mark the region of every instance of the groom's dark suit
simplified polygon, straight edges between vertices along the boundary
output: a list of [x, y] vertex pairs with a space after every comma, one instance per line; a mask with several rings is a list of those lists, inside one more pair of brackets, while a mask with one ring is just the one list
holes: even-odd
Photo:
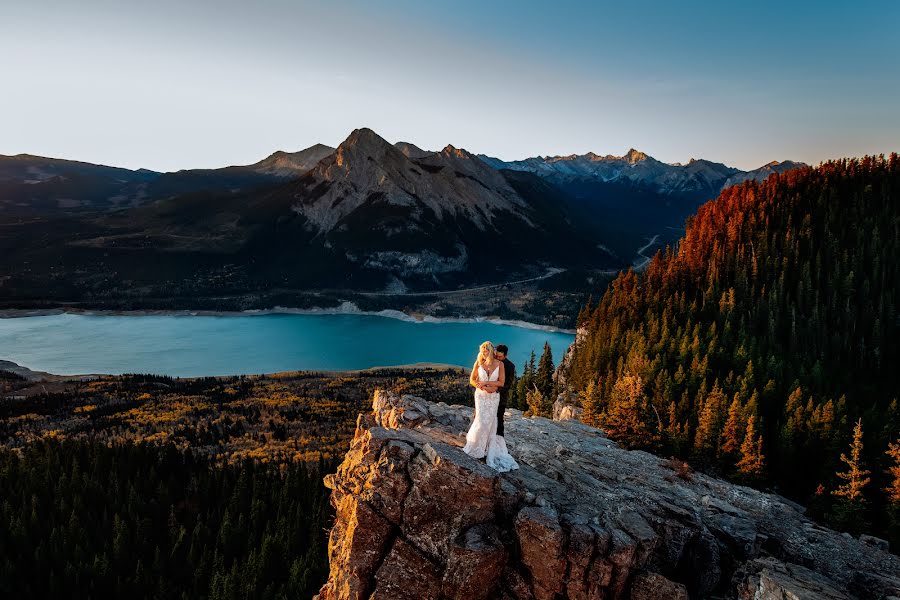
[[503, 359], [505, 378], [504, 385], [498, 389], [499, 393], [499, 398], [497, 417], [497, 428], [496, 435], [500, 436], [504, 436], [504, 413], [506, 408], [509, 395], [509, 391], [515, 384], [515, 365], [507, 358]]

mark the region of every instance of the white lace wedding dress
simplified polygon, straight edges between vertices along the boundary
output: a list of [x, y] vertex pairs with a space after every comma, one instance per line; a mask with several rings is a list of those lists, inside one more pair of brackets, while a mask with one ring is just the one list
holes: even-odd
[[[466, 453], [475, 458], [481, 458], [486, 457], [486, 464], [495, 470], [503, 472], [519, 468], [518, 464], [508, 451], [504, 437], [496, 435], [498, 419], [497, 413], [500, 397], [498, 392], [489, 393], [484, 390], [476, 389], [474, 394], [475, 402], [475, 414], [473, 422], [466, 436], [466, 443], [463, 449]], [[489, 376], [483, 366], [478, 365], [479, 382], [499, 381], [499, 363]]]

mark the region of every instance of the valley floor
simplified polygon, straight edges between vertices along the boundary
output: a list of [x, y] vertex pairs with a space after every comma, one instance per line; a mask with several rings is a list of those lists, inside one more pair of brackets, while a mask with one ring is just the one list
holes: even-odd
[[8, 316], [30, 316], [68, 312], [109, 312], [113, 314], [172, 314], [181, 313], [216, 314], [241, 313], [245, 311], [300, 312], [322, 313], [351, 311], [421, 319], [429, 318], [453, 320], [479, 318], [500, 320], [523, 326], [546, 327], [559, 330], [574, 330], [576, 316], [590, 294], [599, 297], [618, 270], [579, 272], [551, 269], [542, 275], [510, 282], [475, 286], [463, 289], [428, 292], [404, 292], [400, 293], [341, 290], [325, 290], [273, 289], [236, 294], [199, 294], [190, 296], [139, 294], [101, 296], [90, 300], [76, 301], [52, 298], [38, 300], [0, 296], [0, 318]]

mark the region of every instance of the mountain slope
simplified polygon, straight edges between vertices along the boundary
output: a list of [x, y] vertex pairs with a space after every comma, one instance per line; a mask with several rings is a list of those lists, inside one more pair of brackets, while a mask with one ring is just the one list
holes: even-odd
[[294, 153], [278, 151], [258, 162], [246, 167], [254, 172], [288, 178], [300, 176], [314, 167], [321, 160], [335, 152], [335, 148], [321, 144], [316, 144], [308, 148]]
[[782, 173], [790, 170], [807, 166], [805, 163], [791, 161], [773, 161], [755, 170], [735, 174], [726, 181], [723, 187], [727, 187], [740, 183], [749, 179], [760, 182], [764, 180], [770, 175], [774, 173]]
[[0, 211], [9, 214], [27, 214], [98, 209], [103, 210], [135, 205], [149, 196], [148, 190], [151, 184], [159, 178], [162, 174], [142, 169], [137, 171], [76, 161], [21, 154], [13, 156], [0, 156]]
[[[369, 129], [355, 130], [334, 152], [303, 177], [253, 202], [243, 223], [260, 225], [267, 239], [280, 239], [293, 248], [300, 239], [304, 245], [320, 245], [351, 271], [367, 270], [372, 274], [379, 273], [385, 283], [398, 278], [411, 285], [455, 284], [467, 280], [504, 281], [513, 272], [531, 274], [544, 271], [547, 265], [580, 264], [603, 259], [588, 231], [581, 231], [560, 207], [549, 206], [535, 198], [526, 201], [506, 177], [469, 153], [449, 145], [440, 151], [412, 159]], [[270, 226], [274, 217], [280, 224], [276, 229]]]
[[393, 145], [410, 159], [415, 159], [422, 158], [433, 153], [433, 152], [422, 149], [412, 143], [404, 142], [398, 142]]
[[288, 179], [298, 177], [315, 166], [319, 161], [334, 152], [333, 148], [319, 144], [295, 153], [276, 152], [255, 164], [231, 166], [215, 169], [190, 169], [167, 173], [159, 173], [144, 169], [132, 170], [82, 162], [27, 155], [0, 156], [0, 210], [7, 214], [30, 215], [81, 214], [131, 208], [162, 199], [206, 191], [233, 193], [275, 186]]
[[[811, 502], [814, 512], [831, 514], [835, 525], [858, 533], [867, 519], [879, 536], [887, 533], [884, 493], [887, 443], [895, 441], [900, 425], [898, 402], [900, 351], [900, 268], [895, 258], [900, 250], [900, 156], [844, 159], [773, 175], [761, 183], [751, 180], [726, 189], [691, 218], [677, 249], [657, 254], [642, 274], [624, 273], [614, 280], [596, 307], [584, 310], [579, 320], [582, 330], [567, 369], [569, 382], [593, 402], [594, 419], [618, 439], [635, 446], [655, 448], [695, 460], [697, 464], [750, 482], [774, 484], [792, 497]], [[871, 502], [870, 508], [833, 502], [836, 497], [815, 490], [835, 490], [853, 425], [859, 418], [866, 433], [863, 461], [872, 472], [872, 483], [863, 493]]]
[[354, 130], [337, 149], [334, 154], [317, 166], [297, 186], [296, 196], [298, 200], [291, 208], [304, 216], [320, 232], [327, 233], [348, 216], [372, 204], [384, 205], [402, 213], [414, 223], [430, 217], [440, 220], [449, 217], [465, 217], [483, 231], [496, 212], [521, 210], [525, 206], [500, 174], [469, 154], [449, 146], [442, 151], [413, 161], [368, 128]]

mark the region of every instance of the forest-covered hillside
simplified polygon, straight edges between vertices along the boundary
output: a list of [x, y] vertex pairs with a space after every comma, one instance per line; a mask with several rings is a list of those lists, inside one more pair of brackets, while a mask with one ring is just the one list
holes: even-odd
[[586, 419], [633, 447], [641, 447], [686, 458], [699, 467], [759, 486], [767, 486], [808, 504], [810, 513], [853, 533], [868, 531], [892, 540], [895, 550], [900, 544], [900, 306], [900, 158], [895, 154], [832, 161], [772, 176], [761, 183], [750, 181], [728, 188], [687, 220], [686, 234], [678, 244], [656, 254], [643, 273], [621, 272], [596, 304], [590, 303], [579, 314], [581, 333], [568, 368], [568, 379], [580, 395]]
[[0, 558], [0, 598], [292, 599], [312, 597], [328, 575], [327, 540], [334, 515], [322, 477], [335, 469], [352, 436], [358, 413], [367, 410], [375, 386], [437, 399], [472, 403], [465, 374], [459, 369], [406, 368], [331, 374], [300, 372], [234, 377], [176, 378], [145, 374], [100, 377], [89, 381], [33, 382], [10, 371], [0, 371]]
[[321, 473], [333, 470], [337, 462], [266, 464], [247, 459], [244, 463], [217, 467], [205, 458], [179, 450], [170, 442], [159, 445], [149, 442], [108, 444], [98, 441], [60, 440], [49, 438], [32, 443], [19, 455], [7, 449], [0, 450], [0, 485], [4, 500], [0, 505], [0, 595], [9, 598], [220, 598], [310, 598], [327, 574], [327, 533], [332, 517], [327, 491], [321, 484]]

